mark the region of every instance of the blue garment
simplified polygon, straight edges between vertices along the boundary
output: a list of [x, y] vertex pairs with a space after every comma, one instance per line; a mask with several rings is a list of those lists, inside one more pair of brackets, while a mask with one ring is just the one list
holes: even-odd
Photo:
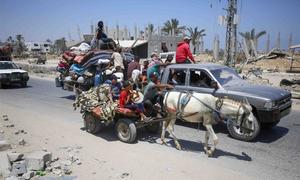
[[72, 71], [79, 75], [82, 75], [84, 73], [85, 69], [85, 68], [78, 64], [72, 64], [69, 71]]
[[160, 75], [160, 65], [159, 64], [155, 64], [150, 67], [148, 67], [147, 72], [147, 77], [148, 81], [152, 80], [150, 79], [150, 75], [155, 72], [159, 73], [158, 74], [159, 77]]
[[115, 100], [119, 99], [120, 95], [121, 88], [121, 84], [119, 83], [115, 83], [117, 84], [111, 84], [111, 90], [113, 98], [113, 100]]

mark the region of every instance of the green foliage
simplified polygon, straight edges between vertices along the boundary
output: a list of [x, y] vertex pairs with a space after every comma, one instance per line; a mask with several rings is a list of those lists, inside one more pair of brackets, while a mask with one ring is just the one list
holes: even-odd
[[186, 30], [188, 30], [190, 38], [191, 38], [191, 42], [194, 48], [193, 49], [193, 54], [195, 54], [196, 50], [196, 45], [199, 41], [200, 38], [206, 35], [207, 34], [204, 34], [205, 29], [198, 30], [198, 27], [193, 28], [191, 27], [190, 27]]
[[[183, 33], [184, 29], [185, 31], [185, 26], [179, 26], [179, 19], [178, 21], [175, 17], [174, 19], [169, 20], [165, 22], [163, 28], [162, 27], [162, 32], [165, 34], [172, 35], [178, 35], [182, 33]], [[172, 30], [175, 33], [173, 34], [172, 34]]]

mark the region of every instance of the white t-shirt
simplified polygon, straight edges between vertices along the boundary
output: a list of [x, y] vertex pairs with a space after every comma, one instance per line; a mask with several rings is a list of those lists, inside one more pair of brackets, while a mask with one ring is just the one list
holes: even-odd
[[123, 70], [124, 68], [123, 59], [120, 53], [116, 52], [113, 53], [111, 58], [114, 60], [114, 67], [120, 66]]
[[117, 82], [122, 82], [124, 80], [124, 76], [122, 72], [115, 72], [114, 74], [117, 78]]

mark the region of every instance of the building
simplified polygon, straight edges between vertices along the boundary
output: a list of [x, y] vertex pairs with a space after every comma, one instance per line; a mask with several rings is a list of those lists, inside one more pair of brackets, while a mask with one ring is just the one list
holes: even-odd
[[31, 52], [35, 52], [39, 51], [45, 53], [49, 53], [51, 50], [51, 43], [47, 42], [25, 42], [25, 46], [26, 44], [27, 51]]

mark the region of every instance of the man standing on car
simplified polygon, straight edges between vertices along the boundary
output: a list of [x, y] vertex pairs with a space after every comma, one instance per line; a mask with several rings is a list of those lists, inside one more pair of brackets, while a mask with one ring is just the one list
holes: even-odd
[[185, 36], [183, 40], [184, 41], [179, 42], [177, 46], [176, 53], [176, 63], [180, 64], [187, 63], [195, 63], [194, 57], [193, 56], [190, 50], [189, 44], [191, 39], [190, 37], [186, 36]]
[[96, 33], [92, 40], [90, 44], [91, 44], [91, 48], [93, 49], [98, 48], [100, 48], [101, 45], [99, 45], [105, 41], [107, 41], [107, 36], [103, 31], [103, 29], [104, 25], [102, 21], [99, 21], [98, 23], [98, 27], [96, 31]]

